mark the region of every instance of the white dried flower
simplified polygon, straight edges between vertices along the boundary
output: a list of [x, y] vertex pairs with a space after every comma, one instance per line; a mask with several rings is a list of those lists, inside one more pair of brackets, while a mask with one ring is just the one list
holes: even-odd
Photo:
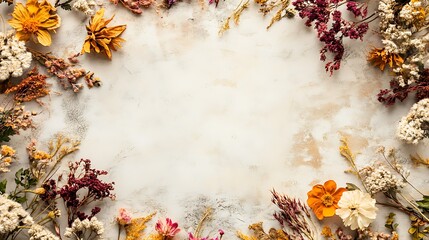
[[93, 0], [76, 0], [73, 5], [73, 9], [77, 11], [83, 12], [85, 15], [90, 16], [94, 15], [95, 13], [95, 8], [97, 5], [97, 3]]
[[73, 222], [71, 227], [70, 228], [66, 228], [66, 230], [64, 234], [65, 237], [70, 238], [76, 237], [76, 235], [81, 238], [85, 239], [87, 239], [83, 237], [92, 234], [90, 233], [94, 233], [97, 235], [97, 239], [103, 239], [102, 236], [104, 232], [104, 226], [102, 222], [98, 221], [96, 217], [92, 217], [91, 220], [87, 219], [82, 220], [76, 219]]
[[416, 144], [420, 141], [428, 136], [429, 132], [428, 133], [429, 127], [429, 99], [423, 99], [413, 105], [410, 111], [407, 116], [403, 117], [399, 123], [397, 131], [397, 135], [400, 139], [405, 141], [409, 143]]
[[20, 226], [29, 226], [34, 223], [32, 217], [24, 209], [20, 204], [14, 201], [7, 199], [7, 197], [3, 195], [0, 195], [0, 234], [10, 233], [17, 229]]
[[348, 191], [344, 192], [338, 204], [339, 208], [336, 210], [336, 214], [342, 218], [345, 226], [349, 226], [353, 230], [358, 229], [363, 229], [367, 227], [375, 220], [376, 216], [376, 211], [378, 210], [375, 206], [376, 201], [370, 195], [359, 190], [352, 191]]
[[29, 68], [32, 60], [32, 56], [30, 52], [27, 51], [24, 41], [19, 41], [15, 36], [13, 32], [4, 33], [0, 31], [0, 82], [8, 79], [11, 77], [18, 77], [22, 75], [25, 69]]
[[387, 170], [385, 166], [381, 165], [373, 165], [362, 168], [359, 172], [364, 178], [364, 183], [367, 188], [371, 194], [375, 194], [379, 192], [387, 192], [391, 190], [397, 190], [404, 187], [404, 183], [401, 181], [389, 171]]
[[30, 237], [29, 240], [58, 240], [60, 239], [56, 236], [54, 234], [44, 227], [38, 224], [33, 224], [29, 230], [28, 233]]

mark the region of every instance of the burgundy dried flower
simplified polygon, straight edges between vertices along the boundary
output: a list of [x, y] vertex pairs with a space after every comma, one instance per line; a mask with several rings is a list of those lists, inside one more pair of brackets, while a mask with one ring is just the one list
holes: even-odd
[[97, 170], [91, 168], [91, 161], [87, 159], [82, 159], [79, 161], [69, 164], [69, 172], [67, 182], [58, 192], [60, 196], [64, 201], [67, 208], [69, 227], [77, 217], [81, 220], [88, 218], [89, 219], [102, 210], [98, 207], [92, 208], [90, 216], [82, 212], [84, 206], [95, 201], [100, 201], [106, 198], [114, 199], [115, 195], [111, 192], [114, 190], [113, 183], [106, 183], [99, 179], [100, 176], [107, 175], [108, 171]]

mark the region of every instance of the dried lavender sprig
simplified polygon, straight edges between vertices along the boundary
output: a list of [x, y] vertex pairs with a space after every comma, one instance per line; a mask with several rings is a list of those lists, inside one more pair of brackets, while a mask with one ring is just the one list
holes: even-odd
[[[285, 232], [296, 237], [296, 239], [303, 240], [306, 238], [312, 240], [318, 239], [315, 236], [316, 228], [311, 218], [310, 212], [306, 206], [298, 199], [292, 198], [288, 196], [284, 195], [280, 195], [273, 189], [271, 192], [273, 196], [272, 198], [272, 202], [277, 205], [281, 210], [273, 214], [276, 219], [282, 226]], [[284, 228], [288, 227], [291, 231], [291, 233]]]

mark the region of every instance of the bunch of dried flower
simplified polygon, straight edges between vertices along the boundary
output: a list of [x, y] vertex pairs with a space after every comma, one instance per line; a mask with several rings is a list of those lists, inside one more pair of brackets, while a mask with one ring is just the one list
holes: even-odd
[[12, 30], [7, 33], [0, 32], [0, 82], [8, 79], [11, 77], [18, 77], [23, 75], [24, 71], [29, 68], [31, 63], [32, 59], [31, 53], [27, 51], [24, 41], [19, 41]]
[[15, 150], [9, 146], [5, 145], [1, 145], [0, 150], [0, 173], [10, 172], [8, 171], [10, 171], [9, 167], [10, 165], [16, 157], [15, 154]]
[[50, 90], [48, 88], [49, 86], [46, 81], [47, 75], [39, 74], [37, 68], [35, 68], [29, 72], [27, 77], [18, 84], [9, 88], [4, 92], [7, 94], [14, 92], [14, 100], [18, 102], [28, 102], [45, 96], [49, 94]]
[[0, 142], [8, 142], [11, 136], [19, 134], [19, 130], [25, 130], [29, 128], [33, 128], [34, 126], [31, 118], [37, 114], [25, 110], [24, 106], [20, 105], [21, 104], [17, 104], [13, 107], [9, 108], [0, 108]]
[[290, 239], [283, 230], [280, 229], [270, 228], [268, 233], [265, 232], [263, 228], [263, 224], [264, 223], [261, 222], [250, 225], [248, 228], [253, 232], [253, 236], [248, 236], [244, 234], [239, 231], [237, 233], [238, 238], [242, 239], [243, 240], [290, 240]]
[[156, 1], [154, 0], [110, 0], [113, 4], [118, 5], [116, 4], [120, 3], [126, 8], [132, 12], [136, 14], [140, 14], [143, 12], [143, 8], [148, 8]]
[[62, 85], [65, 90], [72, 86], [73, 92], [78, 92], [83, 88], [83, 84], [77, 82], [82, 78], [85, 78], [86, 83], [89, 88], [96, 86], [100, 86], [101, 82], [99, 78], [94, 77], [94, 73], [88, 72], [84, 69], [80, 68], [74, 68], [75, 64], [78, 63], [77, 57], [79, 54], [74, 55], [69, 58], [67, 63], [63, 58], [58, 58], [48, 53], [42, 53], [31, 49], [33, 56], [42, 66], [46, 67], [47, 71], [51, 74], [55, 76], [60, 80], [60, 84]]
[[223, 35], [223, 33], [230, 29], [230, 22], [232, 18], [237, 26], [239, 23], [240, 17], [243, 11], [249, 7], [250, 1], [251, 0], [241, 0], [241, 1], [234, 11], [233, 12], [224, 22], [219, 31], [219, 35]]

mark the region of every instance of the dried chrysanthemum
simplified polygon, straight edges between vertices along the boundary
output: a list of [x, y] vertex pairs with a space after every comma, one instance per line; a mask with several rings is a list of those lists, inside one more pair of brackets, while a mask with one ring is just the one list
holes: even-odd
[[81, 53], [90, 53], [92, 49], [97, 53], [103, 52], [110, 60], [112, 56], [111, 49], [116, 51], [116, 50], [121, 47], [120, 43], [126, 40], [119, 37], [126, 29], [126, 25], [122, 25], [111, 27], [106, 27], [110, 23], [114, 16], [108, 20], [103, 18], [105, 10], [106, 9], [102, 8], [92, 17], [89, 23], [86, 27], [87, 31], [87, 36], [84, 43]]
[[344, 192], [338, 204], [339, 208], [336, 210], [336, 214], [342, 218], [345, 226], [350, 226], [351, 230], [359, 229], [363, 229], [369, 226], [370, 223], [374, 221], [376, 217], [377, 207], [375, 207], [376, 200], [371, 197], [368, 193], [363, 192], [359, 190], [352, 191], [348, 191]]
[[28, 102], [38, 98], [43, 97], [49, 94], [50, 90], [48, 89], [48, 85], [46, 81], [47, 76], [39, 73], [35, 67], [28, 75], [28, 77], [24, 79], [17, 85], [7, 89], [5, 92], [6, 94], [15, 92], [14, 100], [18, 102]]
[[398, 54], [386, 51], [385, 48], [374, 48], [369, 52], [367, 60], [373, 64], [375, 66], [380, 68], [380, 70], [384, 70], [386, 65], [390, 65], [390, 68], [397, 67], [401, 66], [401, 65], [404, 61], [402, 57]]
[[15, 7], [12, 16], [13, 18], [8, 21], [11, 26], [17, 31], [16, 34], [17, 38], [20, 40], [28, 41], [32, 36], [36, 37], [37, 41], [44, 46], [50, 46], [52, 41], [49, 31], [55, 31], [61, 24], [61, 20], [58, 14], [56, 14], [56, 10], [48, 1], [44, 0], [42, 2], [38, 2], [38, 0], [28, 0], [25, 6], [19, 2]]
[[7, 33], [0, 32], [0, 82], [8, 79], [11, 77], [18, 77], [22, 75], [25, 69], [29, 69], [32, 59], [31, 53], [27, 51], [24, 41], [19, 41], [15, 36], [13, 31], [11, 31]]

